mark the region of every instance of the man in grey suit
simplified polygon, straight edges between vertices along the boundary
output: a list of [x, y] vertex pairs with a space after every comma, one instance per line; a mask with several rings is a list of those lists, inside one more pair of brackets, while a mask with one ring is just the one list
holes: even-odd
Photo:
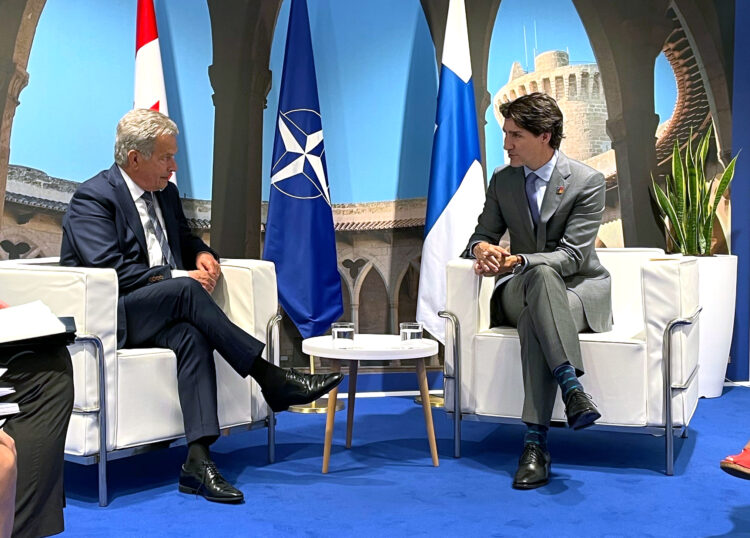
[[[549, 482], [550, 457], [546, 439], [558, 385], [561, 389], [569, 426], [577, 430], [591, 425], [601, 416], [577, 378], [584, 374], [578, 334], [584, 331], [604, 332], [610, 329], [612, 322], [609, 272], [599, 263], [595, 250], [595, 241], [605, 205], [605, 182], [602, 174], [580, 162], [567, 158], [559, 149], [562, 138], [563, 116], [554, 99], [543, 93], [531, 93], [499, 107], [503, 116], [504, 146], [511, 164], [495, 170], [488, 188], [484, 207], [464, 255], [475, 259], [475, 273], [485, 276], [499, 276], [491, 307], [493, 325], [512, 325], [518, 328], [522, 354], [522, 366], [525, 397], [522, 418], [527, 425], [523, 451], [513, 484], [516, 489], [533, 489]], [[510, 251], [497, 245], [507, 229], [510, 236]]]

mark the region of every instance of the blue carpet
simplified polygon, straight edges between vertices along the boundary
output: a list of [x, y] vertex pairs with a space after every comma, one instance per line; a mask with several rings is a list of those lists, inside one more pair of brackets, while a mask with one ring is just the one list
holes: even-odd
[[721, 398], [700, 401], [687, 439], [675, 439], [676, 457], [675, 477], [664, 476], [663, 437], [586, 430], [578, 432], [553, 428], [550, 434], [553, 478], [548, 486], [533, 491], [515, 491], [510, 486], [523, 438], [524, 427], [471, 422], [463, 422], [463, 458], [453, 459], [452, 423], [442, 410], [434, 413], [441, 467], [432, 468], [421, 409], [409, 398], [362, 398], [357, 401], [352, 450], [344, 449], [346, 413], [338, 413], [329, 475], [320, 474], [325, 416], [282, 413], [277, 422], [277, 464], [266, 465], [265, 429], [221, 438], [214, 446], [214, 458], [226, 477], [245, 492], [246, 502], [238, 506], [220, 505], [177, 492], [177, 472], [186, 452], [184, 448], [160, 451], [110, 463], [110, 507], [101, 508], [96, 503], [96, 468], [66, 463], [67, 508], [65, 512], [67, 536], [415, 536], [422, 535], [533, 536], [750, 536], [750, 483], [722, 473], [717, 462], [729, 453], [737, 453], [750, 437], [750, 388], [729, 388]]

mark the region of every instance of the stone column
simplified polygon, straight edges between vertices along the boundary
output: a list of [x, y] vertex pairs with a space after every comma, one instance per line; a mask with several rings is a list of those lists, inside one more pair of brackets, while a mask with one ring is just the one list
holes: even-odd
[[[469, 41], [477, 116], [478, 133], [481, 153], [482, 165], [486, 173], [486, 159], [485, 136], [484, 131], [486, 123], [485, 117], [487, 109], [491, 104], [491, 96], [487, 89], [487, 78], [489, 47], [496, 16], [501, 0], [465, 0]], [[449, 0], [421, 0], [422, 7], [426, 17], [435, 48], [437, 65], [441, 66], [443, 47]]]
[[28, 82], [29, 76], [26, 70], [29, 54], [39, 17], [45, 4], [45, 0], [1, 0], [0, 5], [0, 226], [2, 225], [10, 149], [9, 145], [12, 124], [16, 109], [19, 104], [19, 95]]
[[669, 0], [633, 0], [629, 2], [603, 2], [596, 0], [573, 0], [589, 36], [600, 71], [609, 114], [607, 128], [616, 157], [619, 192], [625, 247], [665, 247], [665, 235], [659, 223], [650, 193], [651, 173], [656, 171], [655, 135], [658, 119], [654, 109], [654, 64], [672, 27], [666, 15]]
[[208, 0], [213, 42], [213, 63], [209, 68], [209, 75], [214, 92], [215, 120], [213, 167], [211, 245], [224, 257], [258, 258], [260, 254], [261, 236], [261, 209], [263, 113], [271, 83], [271, 73], [269, 69], [270, 53], [274, 30], [282, 0]]

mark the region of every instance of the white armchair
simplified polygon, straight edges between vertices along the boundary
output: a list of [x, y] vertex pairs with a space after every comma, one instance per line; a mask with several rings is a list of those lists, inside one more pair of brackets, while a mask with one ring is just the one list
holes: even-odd
[[[586, 374], [582, 381], [603, 415], [595, 427], [665, 435], [666, 474], [673, 474], [673, 433], [685, 436], [698, 399], [698, 302], [697, 265], [694, 258], [667, 256], [659, 249], [598, 249], [597, 254], [612, 276], [613, 329], [605, 333], [586, 333], [579, 335]], [[456, 260], [448, 263], [446, 312], [441, 313], [453, 328], [447, 332], [444, 374], [446, 410], [454, 415], [454, 450], [456, 457], [460, 456], [460, 420], [519, 421], [522, 413], [523, 395], [519, 337], [514, 327], [489, 327], [489, 305], [495, 279], [478, 277], [474, 274], [471, 260]], [[564, 405], [558, 397], [553, 413], [553, 421], [565, 422]]]
[[[177, 389], [176, 358], [168, 349], [116, 349], [118, 281], [113, 269], [74, 268], [57, 266], [57, 259], [0, 262], [0, 296], [11, 305], [42, 299], [57, 316], [73, 316], [76, 320], [78, 339], [69, 348], [73, 363], [75, 395], [74, 406], [66, 441], [66, 459], [78, 463], [99, 465], [99, 505], [107, 505], [106, 462], [149, 450], [184, 442], [184, 429]], [[222, 260], [222, 275], [212, 295], [233, 322], [258, 339], [269, 344], [263, 353], [278, 365], [277, 295], [275, 271], [272, 263], [254, 260]], [[219, 423], [224, 434], [239, 429], [268, 428], [268, 458], [271, 463], [274, 458], [274, 416], [266, 404], [256, 383], [250, 378], [242, 379], [217, 353], [215, 357], [217, 378]]]

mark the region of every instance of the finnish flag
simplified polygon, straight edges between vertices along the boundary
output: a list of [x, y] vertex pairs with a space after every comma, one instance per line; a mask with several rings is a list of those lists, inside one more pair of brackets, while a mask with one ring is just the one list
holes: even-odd
[[481, 161], [464, 0], [451, 0], [449, 4], [439, 85], [436, 127], [434, 135], [425, 227], [425, 238], [422, 252], [417, 309], [417, 318], [431, 334], [445, 344], [445, 321], [436, 314], [445, 308], [446, 296], [446, 265], [449, 260], [459, 257], [473, 231], [484, 202], [485, 185]]

